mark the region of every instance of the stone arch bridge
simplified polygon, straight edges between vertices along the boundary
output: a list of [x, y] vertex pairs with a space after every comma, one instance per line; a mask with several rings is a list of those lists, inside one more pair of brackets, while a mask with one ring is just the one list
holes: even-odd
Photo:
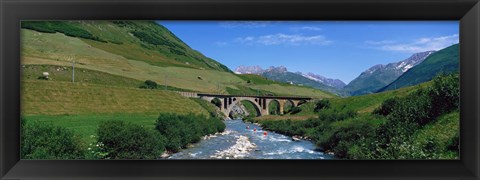
[[303, 97], [297, 97], [275, 96], [252, 96], [230, 95], [212, 94], [194, 93], [199, 98], [206, 100], [210, 102], [217, 97], [221, 101], [220, 109], [223, 113], [227, 116], [229, 115], [235, 105], [239, 104], [241, 101], [246, 100], [252, 103], [256, 107], [257, 112], [260, 116], [269, 115], [269, 104], [273, 101], [277, 101], [279, 105], [279, 109], [281, 114], [283, 114], [285, 102], [289, 101], [294, 108], [300, 104], [298, 103], [309, 101], [313, 98]]

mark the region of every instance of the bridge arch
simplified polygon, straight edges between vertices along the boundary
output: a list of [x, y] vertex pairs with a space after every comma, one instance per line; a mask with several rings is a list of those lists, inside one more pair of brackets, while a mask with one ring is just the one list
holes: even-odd
[[278, 115], [283, 113], [283, 108], [281, 108], [281, 102], [279, 100], [275, 99], [271, 99], [268, 103], [268, 111], [270, 115]]
[[295, 105], [294, 101], [293, 101], [290, 99], [285, 99], [283, 106], [283, 113], [285, 114], [290, 112], [293, 107], [295, 107]]
[[222, 104], [222, 102], [219, 98], [215, 97], [211, 99], [210, 102], [219, 108], [221, 108]]
[[264, 115], [266, 114], [261, 112], [263, 112], [261, 107], [255, 100], [255, 98], [245, 97], [236, 97], [232, 103], [225, 109], [224, 114], [226, 114], [228, 116], [231, 112], [234, 106], [238, 105], [243, 101], [247, 101], [252, 104], [255, 109], [257, 114], [255, 115], [260, 116]]

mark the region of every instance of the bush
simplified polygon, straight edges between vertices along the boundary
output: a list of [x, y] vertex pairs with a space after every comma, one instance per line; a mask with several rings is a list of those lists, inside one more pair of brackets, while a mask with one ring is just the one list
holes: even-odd
[[449, 75], [441, 75], [437, 77], [433, 81], [433, 85], [428, 94], [432, 99], [432, 106], [434, 107], [431, 112], [432, 116], [438, 116], [446, 112], [451, 112], [451, 111], [459, 108], [459, 99], [460, 95], [459, 82], [460, 84], [459, 77], [459, 73], [454, 73]]
[[315, 105], [314, 112], [318, 112], [322, 109], [331, 107], [330, 106], [330, 101], [327, 99], [324, 99], [317, 101]]
[[290, 113], [291, 114], [296, 114], [302, 111], [302, 109], [298, 106], [291, 108]]
[[377, 108], [371, 113], [380, 115], [385, 116], [389, 115], [397, 105], [400, 98], [394, 97], [386, 100], [382, 103], [380, 107]]
[[381, 119], [376, 119], [370, 116], [363, 116], [352, 118], [348, 120], [335, 122], [330, 124], [325, 128], [320, 131], [316, 131], [317, 134], [315, 135], [316, 141], [318, 146], [325, 150], [334, 152], [337, 157], [346, 158], [354, 158], [355, 152], [350, 152], [352, 151], [351, 147], [357, 145], [361, 140], [373, 137], [375, 134], [375, 129], [379, 126], [374, 122], [378, 122]]
[[[405, 97], [390, 101], [395, 103], [384, 102], [382, 106], [376, 112], [380, 114], [387, 114], [388, 121], [377, 130], [375, 143], [375, 147], [371, 147], [372, 153], [367, 155], [374, 158], [391, 159], [426, 158], [438, 157], [437, 151], [445, 147], [439, 147], [433, 139], [427, 139], [425, 143], [421, 144], [412, 139], [412, 135], [425, 125], [431, 123], [437, 119], [440, 115], [445, 114], [458, 109], [459, 105], [459, 84], [458, 73], [447, 75], [442, 75], [434, 78], [430, 87], [418, 90]], [[456, 146], [455, 140], [452, 140], [451, 144], [448, 148]], [[385, 111], [379, 110], [383, 108], [388, 110]]]
[[155, 129], [159, 131], [167, 140], [165, 144], [168, 151], [176, 152], [182, 148], [185, 148], [187, 144], [192, 143], [198, 142], [202, 136], [219, 132], [224, 131], [225, 125], [221, 119], [215, 118], [208, 118], [204, 116], [199, 116], [192, 114], [185, 115], [181, 115], [170, 113], [160, 114], [157, 120]]
[[346, 119], [355, 117], [357, 114], [357, 112], [349, 109], [344, 109], [344, 108], [340, 110], [338, 109], [329, 109], [324, 111], [320, 111], [319, 115], [319, 119], [323, 121], [333, 122], [336, 121], [341, 121]]
[[150, 80], [146, 80], [142, 86], [140, 86], [140, 88], [145, 89], [156, 89], [158, 88], [158, 84], [154, 81]]
[[458, 152], [459, 152], [460, 148], [460, 143], [459, 145], [460, 141], [459, 135], [458, 131], [453, 138], [449, 140], [449, 142], [447, 144], [447, 149], [451, 151]]
[[158, 159], [164, 150], [164, 144], [165, 138], [157, 132], [153, 130], [147, 129], [139, 125], [122, 121], [104, 121], [99, 124], [97, 132], [98, 136], [98, 141], [104, 145], [103, 151], [106, 153], [106, 159]]
[[61, 127], [57, 127], [39, 122], [31, 121], [26, 122], [26, 121], [23, 117], [21, 120], [21, 158], [24, 159], [84, 159], [85, 157], [84, 143], [71, 131], [67, 129]]

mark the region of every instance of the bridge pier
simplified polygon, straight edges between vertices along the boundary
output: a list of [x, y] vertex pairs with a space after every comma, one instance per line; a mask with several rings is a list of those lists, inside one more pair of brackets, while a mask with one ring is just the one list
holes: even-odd
[[287, 100], [281, 100], [277, 101], [279, 102], [280, 109], [279, 107], [280, 114], [284, 114], [284, 106]]

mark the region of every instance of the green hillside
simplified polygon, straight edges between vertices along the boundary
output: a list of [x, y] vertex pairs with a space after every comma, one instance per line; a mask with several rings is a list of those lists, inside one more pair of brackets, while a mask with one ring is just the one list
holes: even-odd
[[[91, 46], [110, 53], [122, 56], [131, 60], [137, 60], [146, 62], [152, 65], [163, 66], [177, 66], [194, 68], [199, 69], [209, 69], [230, 72], [228, 68], [192, 49], [166, 28], [152, 21], [27, 21], [22, 23], [22, 28], [34, 30], [38, 32], [49, 33], [54, 33], [58, 32], [70, 37], [77, 37], [82, 38], [85, 42]], [[39, 52], [42, 54], [56, 54], [47, 52]]]
[[424, 82], [429, 81], [439, 74], [444, 73], [459, 72], [459, 44], [456, 44], [436, 52], [428, 57], [423, 62], [412, 68], [403, 74], [396, 80], [378, 91], [379, 92], [391, 90], [396, 89], [403, 87], [415, 85]]
[[202, 55], [189, 47], [164, 27], [152, 21], [127, 21], [123, 22], [99, 21], [67, 21], [63, 22], [22, 22], [21, 39], [21, 63], [25, 65], [51, 65], [65, 67], [72, 67], [72, 61], [76, 62], [75, 67], [119, 76], [139, 81], [151, 80], [156, 82], [163, 87], [171, 87], [170, 90], [179, 90], [226, 94], [245, 94], [254, 95], [258, 93], [280, 95], [322, 97], [329, 97], [333, 95], [312, 88], [295, 86], [271, 81], [266, 84], [260, 79], [253, 81], [234, 74], [223, 65]]
[[176, 93], [160, 90], [155, 90], [125, 87], [93, 84], [38, 80], [24, 80], [22, 83], [22, 114], [27, 115], [61, 115], [84, 114], [134, 113], [157, 114], [161, 112], [176, 112], [180, 114], [195, 113], [208, 115], [208, 112], [196, 103]]
[[397, 79], [401, 74], [401, 71], [393, 71], [388, 69], [384, 69], [382, 70], [378, 70], [374, 72], [371, 74], [363, 74], [363, 73], [358, 77], [353, 80], [347, 85], [344, 88], [349, 94], [353, 96], [365, 94], [369, 94], [374, 92]]

